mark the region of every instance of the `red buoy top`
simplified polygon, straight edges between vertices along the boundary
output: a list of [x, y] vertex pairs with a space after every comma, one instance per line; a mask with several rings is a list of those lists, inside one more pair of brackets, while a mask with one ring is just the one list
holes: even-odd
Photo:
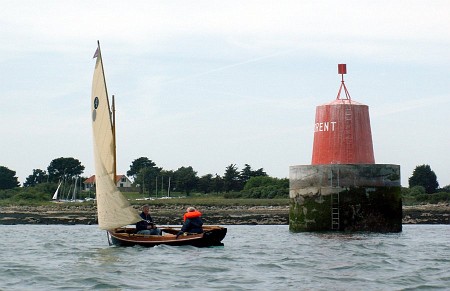
[[[375, 164], [370, 123], [368, 106], [352, 100], [351, 99], [342, 77], [341, 85], [336, 100], [316, 107], [316, 114], [314, 130], [314, 138], [312, 160], [312, 165], [325, 164]], [[339, 74], [346, 74], [346, 64], [338, 64], [338, 70]], [[345, 93], [345, 98], [339, 97], [343, 88]]]
[[345, 74], [347, 73], [346, 64], [338, 64], [338, 74]]

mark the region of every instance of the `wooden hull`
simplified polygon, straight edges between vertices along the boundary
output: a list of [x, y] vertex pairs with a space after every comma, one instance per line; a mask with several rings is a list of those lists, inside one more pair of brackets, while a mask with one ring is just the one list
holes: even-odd
[[227, 228], [216, 226], [203, 226], [204, 233], [198, 234], [180, 235], [177, 239], [176, 234], [179, 232], [180, 228], [165, 227], [159, 227], [163, 232], [163, 236], [155, 235], [148, 235], [136, 234], [134, 228], [120, 228], [113, 230], [107, 230], [110, 245], [123, 246], [133, 246], [138, 245], [146, 247], [153, 247], [159, 245], [166, 245], [177, 246], [188, 245], [198, 247], [223, 246], [222, 242], [227, 232]]

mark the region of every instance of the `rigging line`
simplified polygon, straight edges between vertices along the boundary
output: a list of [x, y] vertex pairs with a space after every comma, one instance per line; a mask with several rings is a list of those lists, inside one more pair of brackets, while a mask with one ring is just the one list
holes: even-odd
[[179, 82], [198, 77], [221, 71], [247, 64], [254, 63], [255, 63], [262, 60], [267, 59], [286, 54], [290, 53], [294, 51], [298, 50], [297, 47], [296, 49], [292, 49], [279, 52], [259, 57], [254, 58], [244, 61], [228, 65], [227, 65], [217, 68], [203, 72], [198, 73], [183, 77], [170, 79], [166, 81], [160, 82], [162, 83], [166, 83]]

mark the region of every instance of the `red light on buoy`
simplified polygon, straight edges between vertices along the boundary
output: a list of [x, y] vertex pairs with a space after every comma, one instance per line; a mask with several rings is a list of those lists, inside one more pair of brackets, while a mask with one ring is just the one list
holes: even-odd
[[347, 64], [338, 64], [338, 74], [347, 74], [346, 65]]

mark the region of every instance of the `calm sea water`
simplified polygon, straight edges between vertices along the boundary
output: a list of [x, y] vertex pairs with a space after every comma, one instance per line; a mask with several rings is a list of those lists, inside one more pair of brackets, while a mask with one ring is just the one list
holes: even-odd
[[228, 234], [223, 247], [205, 248], [160, 246], [153, 248], [134, 247], [124, 248], [108, 246], [106, 233], [93, 226], [18, 225], [14, 226], [0, 225], [2, 236], [0, 243], [0, 290], [56, 290], [61, 289], [84, 290], [96, 289], [115, 290], [192, 290], [305, 290], [377, 290], [450, 289], [450, 225], [405, 225], [401, 234], [369, 234], [365, 233], [351, 234], [327, 233], [290, 233], [287, 226], [228, 226]]

